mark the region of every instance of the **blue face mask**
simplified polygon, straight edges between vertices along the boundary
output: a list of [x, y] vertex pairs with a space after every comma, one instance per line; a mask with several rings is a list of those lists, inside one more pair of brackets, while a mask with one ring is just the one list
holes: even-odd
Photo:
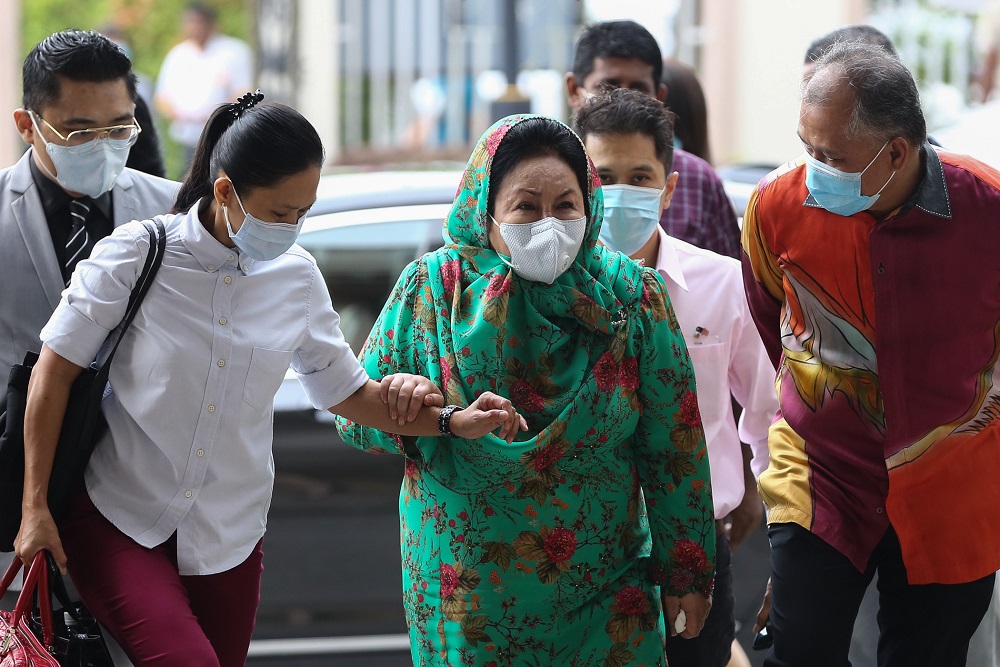
[[870, 208], [878, 199], [881, 193], [895, 175], [895, 170], [877, 194], [866, 196], [861, 194], [861, 179], [863, 174], [879, 156], [887, 145], [888, 140], [862, 172], [843, 172], [829, 166], [806, 154], [805, 157], [807, 166], [806, 185], [813, 197], [820, 206], [832, 213], [843, 216], [850, 216]]
[[228, 217], [228, 209], [223, 205], [223, 210], [229, 235], [239, 250], [255, 260], [266, 261], [277, 258], [289, 249], [296, 241], [306, 216], [300, 217], [296, 225], [273, 222], [266, 222], [247, 213], [238, 194], [233, 187], [238, 203], [245, 216], [244, 220], [238, 232], [234, 232]]
[[604, 198], [604, 216], [599, 237], [601, 242], [612, 251], [619, 251], [628, 255], [634, 254], [646, 244], [656, 229], [660, 220], [662, 189], [624, 185], [608, 185], [602, 187]]

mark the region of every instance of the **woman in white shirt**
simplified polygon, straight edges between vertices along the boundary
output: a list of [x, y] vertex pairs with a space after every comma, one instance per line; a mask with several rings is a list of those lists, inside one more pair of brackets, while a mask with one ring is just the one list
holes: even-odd
[[[98, 244], [89, 260], [82, 261], [41, 337], [44, 345], [29, 391], [25, 430], [26, 467], [22, 525], [14, 546], [27, 563], [39, 549], [50, 549], [61, 569], [67, 567], [84, 602], [137, 665], [244, 665], [259, 597], [263, 538], [273, 482], [272, 399], [289, 365], [296, 370], [314, 406], [402, 436], [439, 434], [440, 390], [421, 376], [399, 375], [371, 381], [342, 336], [326, 285], [312, 257], [293, 242], [315, 197], [324, 153], [319, 137], [307, 120], [291, 108], [275, 104], [256, 106], [260, 93], [219, 108], [208, 121], [172, 214], [160, 217], [166, 229], [166, 252], [159, 272], [119, 349], [110, 373], [110, 392], [101, 404], [110, 429], [96, 448], [68, 516], [56, 527], [45, 501], [53, 454], [71, 382], [92, 361], [123, 317], [129, 296], [149, 249], [148, 236], [139, 221], [124, 225]], [[466, 410], [445, 413], [451, 420], [440, 429], [476, 439], [498, 427], [511, 440], [521, 420], [507, 400], [486, 393]]]

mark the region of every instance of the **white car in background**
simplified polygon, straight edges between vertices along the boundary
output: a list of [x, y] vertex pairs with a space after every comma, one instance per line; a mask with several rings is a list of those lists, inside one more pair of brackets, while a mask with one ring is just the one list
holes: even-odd
[[[398, 276], [409, 262], [443, 245], [442, 229], [463, 173], [457, 168], [452, 170], [371, 172], [324, 176], [320, 185], [317, 201], [305, 222], [297, 242], [314, 256], [326, 280], [334, 306], [341, 317], [341, 329], [355, 353], [360, 351]], [[312, 410], [293, 371], [289, 370], [275, 398], [274, 410], [280, 412]], [[329, 413], [317, 412], [315, 417], [324, 421], [333, 417]]]

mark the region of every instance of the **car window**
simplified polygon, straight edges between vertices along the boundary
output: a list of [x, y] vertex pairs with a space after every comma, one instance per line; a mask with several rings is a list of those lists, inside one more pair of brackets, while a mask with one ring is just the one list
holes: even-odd
[[341, 329], [354, 351], [359, 352], [400, 274], [408, 263], [442, 244], [441, 230], [443, 217], [449, 207], [438, 205], [427, 205], [348, 212], [319, 217], [303, 230], [298, 242], [314, 256], [328, 286], [334, 306], [341, 316]]

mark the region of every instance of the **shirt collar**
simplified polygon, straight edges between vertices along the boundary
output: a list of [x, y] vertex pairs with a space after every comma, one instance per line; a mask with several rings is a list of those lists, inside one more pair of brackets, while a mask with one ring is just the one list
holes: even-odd
[[[29, 164], [33, 180], [39, 193], [43, 210], [47, 219], [52, 220], [61, 213], [73, 197], [56, 182], [45, 175], [38, 166], [32, 154], [29, 158]], [[108, 191], [96, 198], [90, 198], [92, 202], [108, 220], [112, 220], [112, 211], [111, 192]]]
[[[933, 146], [925, 142], [920, 149], [921, 158], [924, 166], [922, 179], [917, 189], [906, 202], [891, 215], [902, 215], [908, 213], [912, 208], [916, 207], [928, 213], [939, 217], [948, 219], [952, 217], [950, 202], [940, 158]], [[822, 208], [815, 199], [810, 192], [802, 205], [818, 208]]]
[[215, 272], [230, 262], [230, 256], [234, 256], [244, 276], [250, 272], [255, 262], [253, 258], [241, 254], [237, 248], [230, 248], [224, 245], [211, 235], [201, 222], [199, 215], [199, 209], [203, 199], [193, 205], [181, 218], [181, 235], [182, 241], [188, 250], [206, 272]]
[[658, 228], [659, 240], [659, 245], [656, 265], [656, 269], [665, 279], [669, 279], [685, 291], [689, 291], [684, 277], [679, 258], [671, 237], [661, 228]]
[[941, 161], [936, 149], [927, 142], [920, 148], [924, 164], [924, 173], [922, 181], [916, 192], [902, 205], [898, 214], [901, 215], [916, 207], [930, 214], [943, 218], [951, 219], [952, 215], [949, 197]]

